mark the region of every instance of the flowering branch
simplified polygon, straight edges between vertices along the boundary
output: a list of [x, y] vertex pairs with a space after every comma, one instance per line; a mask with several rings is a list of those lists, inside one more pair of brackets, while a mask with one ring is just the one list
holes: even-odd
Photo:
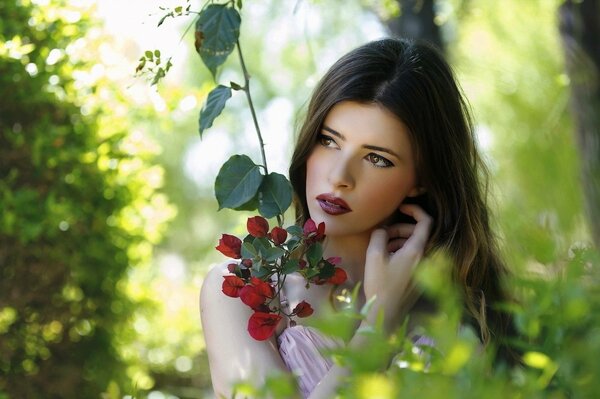
[[[265, 148], [250, 91], [250, 75], [246, 67], [239, 40], [242, 0], [231, 0], [221, 3], [208, 1], [199, 13], [195, 25], [195, 47], [203, 62], [216, 80], [218, 70], [236, 47], [244, 79], [243, 86], [231, 81], [228, 85], [219, 84], [209, 93], [199, 116], [199, 135], [211, 127], [214, 121], [222, 112], [233, 91], [244, 91], [249, 105], [262, 157], [262, 165], [257, 165], [246, 155], [233, 155], [221, 167], [215, 181], [215, 195], [220, 209], [226, 208], [235, 210], [256, 211], [261, 215], [249, 218], [247, 224], [248, 235], [242, 240], [232, 235], [223, 234], [216, 249], [226, 256], [235, 259], [228, 267], [230, 274], [223, 277], [222, 290], [224, 294], [241, 300], [254, 311], [248, 322], [248, 330], [251, 336], [258, 340], [265, 340], [272, 336], [278, 323], [285, 317], [294, 325], [293, 317], [309, 317], [313, 312], [312, 306], [303, 300], [291, 311], [282, 308], [282, 289], [288, 274], [299, 273], [306, 279], [306, 284], [342, 284], [347, 278], [346, 273], [338, 266], [340, 259], [336, 257], [323, 259], [322, 241], [325, 237], [325, 226], [322, 222], [318, 226], [310, 219], [301, 227], [293, 225], [283, 229], [283, 215], [292, 203], [292, 187], [286, 176], [268, 171]], [[160, 51], [146, 53], [137, 68], [138, 73], [152, 63], [160, 65]], [[167, 13], [159, 23], [159, 27], [167, 18], [193, 14], [188, 4], [185, 8], [180, 6]], [[155, 83], [171, 68], [170, 58], [165, 68], [157, 71]], [[269, 230], [268, 218], [277, 218], [277, 226]]]

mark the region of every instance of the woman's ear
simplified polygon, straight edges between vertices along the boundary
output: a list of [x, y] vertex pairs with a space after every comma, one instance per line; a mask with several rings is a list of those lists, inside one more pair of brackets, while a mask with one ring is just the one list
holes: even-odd
[[416, 186], [412, 188], [407, 195], [407, 197], [416, 197], [421, 195], [425, 193], [426, 191], [424, 187], [420, 186]]

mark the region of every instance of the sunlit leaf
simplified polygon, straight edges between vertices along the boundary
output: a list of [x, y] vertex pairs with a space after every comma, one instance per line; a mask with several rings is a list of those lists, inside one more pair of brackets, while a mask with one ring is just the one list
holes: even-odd
[[263, 179], [263, 175], [260, 172], [259, 166], [255, 164], [247, 155], [233, 155], [221, 168], [217, 176], [215, 183], [215, 194], [220, 209], [227, 208], [233, 209], [246, 203], [254, 197]]
[[216, 76], [216, 69], [223, 64], [236, 45], [238, 39], [241, 20], [239, 13], [233, 8], [220, 4], [211, 4], [202, 11], [196, 23], [196, 37], [202, 36], [201, 44], [197, 42], [196, 49], [203, 61], [214, 77]]
[[219, 85], [210, 92], [203, 108], [200, 113], [199, 120], [199, 133], [201, 137], [205, 129], [207, 129], [212, 126], [215, 119], [220, 115], [224, 108], [227, 101], [231, 96], [231, 88], [221, 85]]
[[292, 201], [292, 189], [291, 185], [285, 176], [277, 173], [271, 173], [266, 176], [261, 185], [259, 191], [262, 195], [262, 196], [259, 206], [259, 211], [261, 215], [267, 218], [272, 218], [279, 214], [283, 214], [289, 207]]

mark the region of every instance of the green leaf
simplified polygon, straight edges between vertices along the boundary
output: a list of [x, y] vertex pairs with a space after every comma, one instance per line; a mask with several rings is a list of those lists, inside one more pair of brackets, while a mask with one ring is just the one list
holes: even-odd
[[200, 14], [196, 24], [196, 35], [202, 37], [202, 43], [196, 48], [201, 58], [214, 77], [216, 76], [216, 68], [223, 64], [236, 45], [239, 35], [241, 19], [239, 14], [234, 8], [221, 4], [211, 4], [204, 9]]
[[272, 247], [265, 250], [264, 257], [268, 262], [273, 262], [277, 260], [282, 257], [285, 253], [286, 252], [282, 249], [278, 247]]
[[277, 173], [271, 173], [265, 177], [259, 189], [262, 196], [259, 206], [259, 213], [266, 218], [271, 218], [283, 213], [290, 207], [292, 200], [292, 189], [291, 185], [285, 176]]
[[251, 242], [244, 242], [242, 245], [241, 250], [241, 254], [243, 258], [250, 259], [254, 259], [258, 258], [258, 252]]
[[155, 51], [154, 49], [154, 55], [156, 58], [160, 58], [161, 54], [160, 50], [156, 49]]
[[263, 279], [268, 276], [271, 272], [271, 270], [266, 267], [259, 267], [253, 271], [253, 275], [256, 277]]
[[200, 113], [199, 120], [199, 133], [201, 137], [205, 129], [207, 129], [212, 126], [214, 121], [221, 113], [224, 108], [227, 101], [231, 96], [231, 88], [221, 85], [219, 85], [209, 93], [205, 104]]
[[287, 241], [286, 246], [289, 252], [293, 251], [297, 247], [301, 240], [293, 238]]
[[153, 55], [152, 51], [148, 50], [146, 52], [145, 50], [145, 55], [148, 60], [152, 61], [153, 59]]
[[219, 210], [226, 208], [234, 209], [243, 205], [255, 197], [258, 189], [264, 177], [260, 172], [260, 168], [246, 155], [233, 155], [220, 169], [215, 182], [215, 193], [219, 206]]
[[306, 257], [308, 261], [311, 266], [315, 266], [322, 258], [323, 252], [323, 248], [321, 244], [322, 243], [315, 243], [309, 247], [306, 253]]
[[266, 257], [266, 255], [268, 251], [272, 246], [272, 244], [265, 238], [259, 237], [261, 238], [255, 238], [253, 242], [254, 247], [255, 247], [261, 256]]
[[299, 270], [299, 260], [297, 259], [289, 259], [284, 265], [282, 269], [282, 273], [285, 274], [290, 274], [295, 272]]
[[292, 225], [288, 227], [285, 229], [289, 232], [288, 233], [296, 237], [302, 237], [303, 235], [303, 230], [300, 226], [296, 225]]
[[254, 211], [258, 209], [259, 203], [257, 196], [254, 197], [254, 198], [242, 205], [233, 209], [237, 211]]
[[235, 82], [231, 81], [230, 82], [230, 86], [232, 89], [237, 91], [245, 89], [242, 86]]

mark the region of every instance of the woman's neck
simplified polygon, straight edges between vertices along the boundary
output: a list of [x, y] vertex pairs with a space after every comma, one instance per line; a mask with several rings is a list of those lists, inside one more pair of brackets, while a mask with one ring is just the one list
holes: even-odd
[[333, 257], [341, 257], [341, 262], [340, 266], [347, 272], [350, 282], [355, 283], [362, 282], [364, 276], [364, 272], [366, 253], [370, 238], [370, 232], [361, 235], [343, 236], [327, 236], [324, 245], [324, 258]]

